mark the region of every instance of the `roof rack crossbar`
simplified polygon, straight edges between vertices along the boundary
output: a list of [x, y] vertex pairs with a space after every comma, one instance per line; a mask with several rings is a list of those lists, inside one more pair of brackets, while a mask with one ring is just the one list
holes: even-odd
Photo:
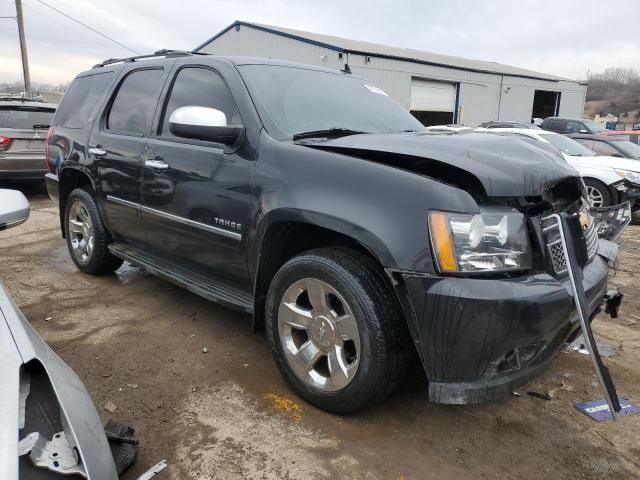
[[181, 50], [167, 49], [162, 49], [150, 54], [119, 58], [120, 59], [110, 58], [97, 64], [92, 67], [94, 69], [118, 63], [129, 63], [145, 59], [159, 57], [163, 57], [167, 58], [176, 57], [196, 55], [207, 55], [206, 53]]

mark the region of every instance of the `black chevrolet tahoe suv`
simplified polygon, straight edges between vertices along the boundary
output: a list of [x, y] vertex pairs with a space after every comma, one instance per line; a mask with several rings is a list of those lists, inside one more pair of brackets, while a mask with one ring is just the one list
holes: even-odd
[[[580, 329], [563, 258], [558, 252], [558, 234], [543, 226], [544, 217], [557, 211], [588, 219], [583, 200], [583, 185], [577, 173], [554, 151], [542, 143], [491, 133], [430, 133], [384, 91], [346, 72], [265, 59], [210, 56], [162, 51], [155, 56], [105, 62], [77, 76], [64, 97], [48, 135], [46, 183], [51, 197], [59, 202], [61, 226], [72, 258], [80, 271], [93, 275], [114, 271], [126, 260], [208, 299], [251, 314], [256, 328], [264, 328], [277, 365], [293, 389], [311, 404], [336, 413], [352, 412], [385, 398], [401, 380], [416, 352], [427, 374], [429, 398], [434, 402], [460, 404], [484, 401], [510, 391], [544, 369], [558, 349]], [[597, 314], [606, 291], [608, 264], [597, 252], [598, 240], [592, 222], [583, 222], [584, 229], [571, 241], [589, 251], [582, 264], [590, 314]]]

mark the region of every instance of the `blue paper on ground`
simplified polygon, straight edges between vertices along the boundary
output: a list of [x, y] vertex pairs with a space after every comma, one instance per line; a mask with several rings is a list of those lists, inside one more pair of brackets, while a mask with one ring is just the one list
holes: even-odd
[[[612, 419], [612, 416], [608, 405], [605, 399], [584, 402], [574, 405], [577, 409], [597, 421], [604, 421]], [[619, 416], [625, 416], [635, 414], [640, 412], [640, 408], [626, 399], [620, 399], [621, 411], [616, 414]]]

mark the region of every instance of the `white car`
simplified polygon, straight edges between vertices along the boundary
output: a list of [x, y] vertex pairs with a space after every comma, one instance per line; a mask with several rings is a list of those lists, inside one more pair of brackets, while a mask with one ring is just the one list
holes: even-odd
[[584, 180], [589, 200], [593, 207], [607, 207], [626, 200], [630, 200], [632, 204], [640, 194], [640, 160], [608, 156], [599, 156], [594, 152], [578, 142], [563, 135], [543, 130], [538, 130], [507, 128], [495, 129], [476, 129], [494, 133], [505, 133], [521, 135], [552, 145], [561, 152], [566, 160], [577, 170]]

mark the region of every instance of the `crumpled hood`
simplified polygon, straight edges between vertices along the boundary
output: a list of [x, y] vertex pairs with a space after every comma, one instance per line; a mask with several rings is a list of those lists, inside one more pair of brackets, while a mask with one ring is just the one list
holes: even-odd
[[366, 157], [366, 152], [396, 154], [409, 157], [425, 159], [459, 168], [475, 176], [482, 184], [489, 197], [511, 197], [539, 195], [549, 187], [568, 177], [579, 177], [578, 172], [554, 149], [548, 145], [525, 137], [498, 135], [490, 133], [465, 132], [456, 134], [440, 133], [366, 134], [348, 136], [319, 142], [299, 143], [313, 148]]

